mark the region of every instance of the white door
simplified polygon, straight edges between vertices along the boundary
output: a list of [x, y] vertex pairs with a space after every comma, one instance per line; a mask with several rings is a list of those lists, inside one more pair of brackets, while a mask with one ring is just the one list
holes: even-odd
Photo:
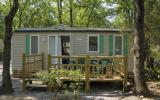
[[[56, 54], [56, 45], [55, 36], [49, 36], [49, 53], [51, 56], [55, 56]], [[53, 65], [54, 64], [56, 63], [56, 60], [54, 59], [51, 60]]]

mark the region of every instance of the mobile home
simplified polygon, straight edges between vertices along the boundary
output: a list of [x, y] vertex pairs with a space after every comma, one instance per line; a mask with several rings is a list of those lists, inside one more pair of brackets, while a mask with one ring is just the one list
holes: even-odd
[[27, 28], [15, 30], [15, 31], [12, 38], [12, 47], [11, 52], [12, 56], [11, 57], [12, 61], [12, 65], [13, 75], [15, 70], [18, 71], [22, 70], [22, 55], [23, 53], [28, 54], [35, 54], [44, 53], [44, 68], [47, 69], [48, 65], [47, 60], [48, 54], [59, 56], [75, 56], [79, 55], [79, 56], [83, 55], [100, 56], [110, 56], [123, 55], [128, 57], [128, 71], [132, 71], [133, 67], [133, 57], [130, 51], [131, 46], [132, 42], [129, 38], [131, 32], [127, 31], [122, 32], [118, 29], [92, 28], [72, 28], [61, 26], [55, 26], [57, 27], [45, 28]]

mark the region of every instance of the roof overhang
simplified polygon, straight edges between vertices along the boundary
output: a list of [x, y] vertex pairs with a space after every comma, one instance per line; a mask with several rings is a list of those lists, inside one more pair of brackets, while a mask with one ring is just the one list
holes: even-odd
[[85, 29], [81, 28], [83, 29], [77, 28], [79, 29], [56, 29], [42, 28], [27, 28], [23, 29], [19, 29], [14, 31], [15, 32], [131, 32], [134, 30], [128, 29], [124, 31], [123, 31], [119, 29], [112, 29], [98, 28], [94, 28], [90, 29], [92, 28]]

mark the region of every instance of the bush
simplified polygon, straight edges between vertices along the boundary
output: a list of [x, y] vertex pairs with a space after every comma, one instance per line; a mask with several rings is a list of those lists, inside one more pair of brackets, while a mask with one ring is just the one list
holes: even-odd
[[145, 65], [145, 78], [148, 80], [160, 80], [160, 53], [159, 52], [151, 51], [151, 55], [147, 57]]
[[[70, 89], [74, 97], [74, 99], [78, 99], [79, 97], [80, 92], [79, 94], [79, 92], [82, 84], [80, 80], [81, 76], [82, 76], [80, 70], [71, 70], [67, 71], [69, 70], [57, 69], [51, 69], [50, 68], [49, 73], [45, 71], [41, 71], [36, 73], [36, 76], [40, 79], [41, 79], [44, 84], [47, 84], [51, 91], [56, 90], [57, 93], [54, 93], [57, 95], [59, 88], [61, 88], [61, 87], [65, 89], [64, 94], [67, 95], [68, 95], [69, 92], [68, 92]], [[71, 81], [70, 85], [68, 87], [66, 84], [62, 84], [64, 83], [60, 80], [62, 77], [65, 78], [69, 78]], [[54, 97], [56, 97], [55, 95]]]

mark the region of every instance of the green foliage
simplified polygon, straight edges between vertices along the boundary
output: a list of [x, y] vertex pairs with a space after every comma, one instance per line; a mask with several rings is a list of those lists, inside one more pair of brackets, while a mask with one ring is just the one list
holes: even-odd
[[[75, 99], [79, 98], [79, 94], [81, 93], [79, 93], [81, 86], [82, 85], [83, 85], [80, 80], [81, 76], [82, 76], [80, 70], [71, 70], [67, 71], [69, 70], [57, 69], [51, 69], [50, 68], [49, 73], [45, 71], [41, 71], [36, 73], [36, 76], [40, 79], [41, 79], [44, 84], [46, 84], [52, 88], [55, 88], [56, 86], [56, 90], [57, 89], [61, 87], [65, 89], [64, 93], [66, 96], [69, 92], [70, 89], [71, 91], [71, 93], [72, 91]], [[68, 84], [64, 84], [61, 79], [61, 78], [65, 78], [70, 80], [71, 82], [69, 86], [66, 85]]]
[[62, 75], [62, 71], [60, 70], [55, 69], [51, 69], [50, 72], [51, 73], [49, 73], [45, 71], [41, 71], [36, 73], [36, 76], [40, 79], [41, 79], [43, 83], [51, 86], [61, 86], [61, 83], [58, 78]]
[[[160, 14], [159, 10], [160, 8], [160, 2], [157, 0], [146, 0], [145, 3], [145, 14], [144, 18], [145, 28], [145, 36], [149, 46], [150, 46], [151, 49], [157, 49], [157, 47], [160, 47], [160, 38], [159, 40], [160, 36], [160, 28], [159, 24], [160, 20], [159, 14]], [[159, 49], [160, 51], [160, 48], [158, 48]]]
[[[59, 15], [58, 4], [60, 1], [62, 2], [61, 9], [62, 24], [69, 26], [71, 22], [70, 17], [70, 9], [72, 8], [73, 27], [95, 27], [112, 28], [110, 27], [124, 29], [130, 27], [132, 27], [133, 13], [132, 15], [133, 10], [131, 1], [121, 0], [71, 0], [72, 1], [72, 5], [70, 4], [70, 0], [23, 0], [19, 0], [19, 8], [18, 12], [15, 16], [13, 25], [14, 29], [22, 28], [43, 27], [51, 27], [55, 25], [59, 24]], [[4, 18], [7, 14], [11, 6], [11, 0], [5, 0], [0, 2], [0, 38], [3, 38], [4, 34]]]
[[4, 35], [4, 17], [2, 13], [1, 12], [1, 8], [0, 10], [0, 39], [3, 39]]
[[67, 85], [64, 85], [64, 88], [66, 88], [64, 93], [66, 94], [64, 95], [68, 95], [69, 94], [69, 90], [71, 90], [71, 92], [72, 92], [74, 96], [74, 100], [78, 100], [77, 99], [79, 100], [80, 96], [80, 89], [81, 89], [83, 84], [80, 80], [80, 79], [82, 75], [80, 71], [81, 70], [71, 70], [66, 72], [68, 73], [67, 77], [70, 78], [71, 82], [69, 86], [67, 88]]
[[155, 50], [151, 50], [150, 52], [150, 56], [148, 57], [147, 58], [145, 65], [145, 78], [148, 80], [160, 80], [160, 53]]

